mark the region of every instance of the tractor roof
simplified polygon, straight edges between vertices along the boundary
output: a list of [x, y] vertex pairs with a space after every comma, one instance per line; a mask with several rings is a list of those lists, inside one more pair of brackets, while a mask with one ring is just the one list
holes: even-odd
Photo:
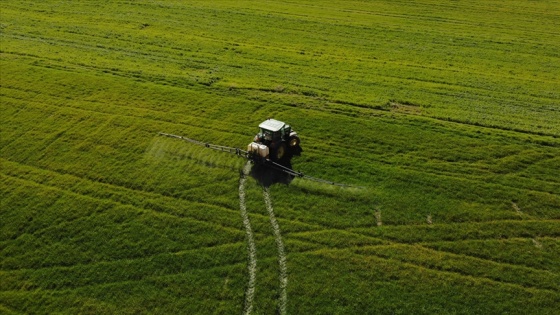
[[284, 122], [273, 119], [268, 119], [260, 124], [259, 127], [260, 128], [274, 132], [276, 132], [283, 128], [285, 124]]

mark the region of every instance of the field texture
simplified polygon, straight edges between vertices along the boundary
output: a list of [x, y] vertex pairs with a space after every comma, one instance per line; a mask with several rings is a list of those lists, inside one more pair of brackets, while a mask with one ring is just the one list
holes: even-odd
[[[560, 1], [379, 1], [0, 1], [0, 313], [133, 314], [557, 314], [560, 293]], [[160, 131], [243, 149], [256, 133], [258, 124], [269, 116], [289, 123], [300, 133], [304, 153], [292, 161], [294, 168], [307, 174], [364, 188], [343, 188], [297, 179], [289, 185], [259, 186], [243, 159], [158, 135]]]

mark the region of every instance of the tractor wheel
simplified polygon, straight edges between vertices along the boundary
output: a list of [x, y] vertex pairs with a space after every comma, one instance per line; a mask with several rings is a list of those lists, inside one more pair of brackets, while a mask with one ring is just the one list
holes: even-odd
[[286, 152], [286, 147], [284, 143], [282, 143], [277, 147], [276, 152], [276, 156], [277, 160], [281, 160], [284, 156]]
[[300, 144], [300, 140], [299, 137], [295, 136], [292, 136], [289, 140], [289, 145], [292, 147], [294, 147]]

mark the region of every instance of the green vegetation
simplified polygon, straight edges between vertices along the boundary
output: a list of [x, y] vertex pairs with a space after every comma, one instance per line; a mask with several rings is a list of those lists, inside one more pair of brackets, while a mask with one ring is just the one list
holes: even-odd
[[[290, 123], [300, 134], [304, 153], [292, 161], [295, 169], [310, 175], [365, 187], [342, 188], [296, 179], [289, 186], [276, 185], [269, 188], [288, 259], [287, 313], [295, 314], [426, 314], [555, 313], [560, 302], [560, 5], [557, 1], [333, 1], [51, 1], [27, 2], [7, 0], [0, 3], [0, 312], [40, 314], [65, 313], [241, 314], [247, 280], [247, 243], [239, 208], [239, 173], [245, 160], [156, 135], [162, 131], [213, 143], [244, 148], [253, 137], [260, 122], [269, 116]], [[277, 248], [258, 182], [247, 180], [247, 208], [255, 236], [258, 264], [253, 314], [272, 314], [277, 310], [278, 288]]]

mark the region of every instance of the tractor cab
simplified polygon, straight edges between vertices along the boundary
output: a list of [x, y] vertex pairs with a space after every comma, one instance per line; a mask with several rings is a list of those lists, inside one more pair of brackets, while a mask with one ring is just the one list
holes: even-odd
[[289, 136], [291, 131], [291, 127], [283, 122], [276, 120], [272, 119], [268, 119], [259, 125], [260, 131], [256, 138], [262, 142], [282, 141], [287, 139]]
[[288, 125], [281, 121], [273, 119], [267, 119], [259, 125], [259, 132], [255, 137], [253, 142], [248, 147], [248, 151], [249, 153], [264, 159], [271, 159], [275, 161], [279, 161], [285, 158], [291, 158], [294, 154], [299, 155], [301, 149], [299, 146], [300, 140], [295, 131]]

